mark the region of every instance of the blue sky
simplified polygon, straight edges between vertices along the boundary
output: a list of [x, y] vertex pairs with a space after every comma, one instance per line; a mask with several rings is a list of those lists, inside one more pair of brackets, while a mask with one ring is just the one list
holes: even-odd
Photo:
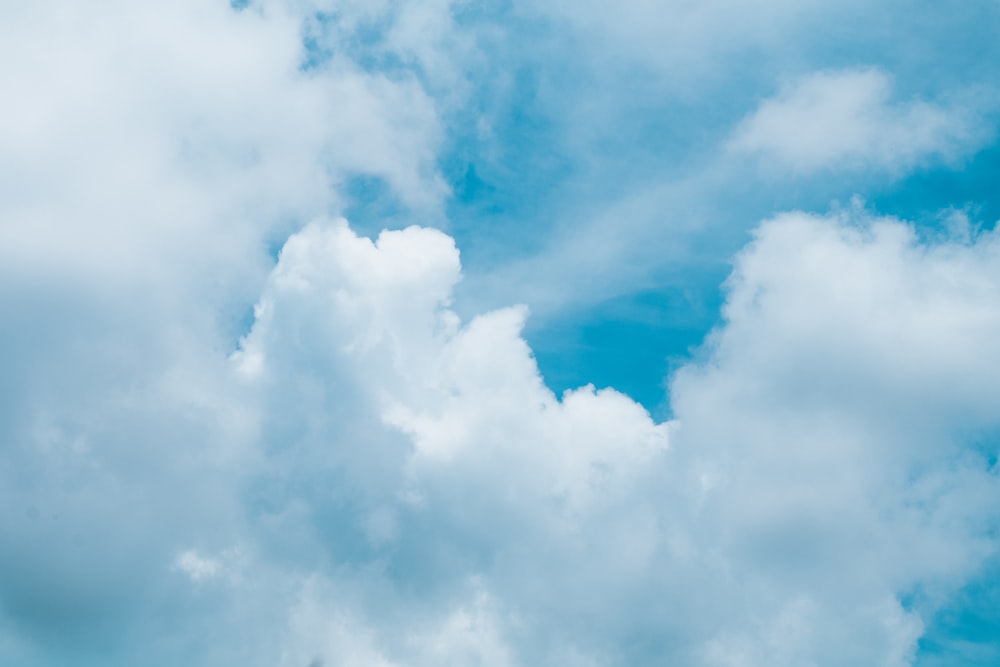
[[998, 664], [1000, 355], [1000, 136], [1000, 6], [995, 2], [662, 1], [276, 0], [40, 1], [0, 9], [0, 396], [0, 664], [21, 667], [76, 665], [425, 666], [938, 667]]

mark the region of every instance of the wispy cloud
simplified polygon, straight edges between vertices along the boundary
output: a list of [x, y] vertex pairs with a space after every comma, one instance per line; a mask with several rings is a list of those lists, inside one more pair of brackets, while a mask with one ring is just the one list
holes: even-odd
[[890, 77], [876, 69], [818, 72], [787, 87], [775, 97], [765, 101], [740, 124], [729, 143], [731, 150], [753, 154], [779, 167], [798, 172], [838, 169], [884, 169], [897, 173], [933, 159], [955, 159], [979, 147], [992, 130], [978, 109], [971, 109], [959, 103], [944, 105], [919, 100], [892, 102]]

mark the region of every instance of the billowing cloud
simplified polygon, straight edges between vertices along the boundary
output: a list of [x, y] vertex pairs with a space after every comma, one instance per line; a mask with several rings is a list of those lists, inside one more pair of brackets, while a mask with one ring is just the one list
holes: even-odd
[[[363, 546], [337, 548], [386, 562], [399, 587], [415, 574], [430, 600], [469, 580], [515, 618], [500, 628], [522, 664], [558, 664], [567, 649], [603, 663], [673, 660], [681, 664], [910, 664], [923, 628], [946, 593], [974, 574], [996, 547], [991, 537], [998, 491], [991, 444], [969, 439], [969, 431], [992, 432], [998, 425], [991, 357], [1000, 318], [993, 307], [1000, 280], [994, 268], [1000, 247], [993, 234], [924, 244], [898, 220], [790, 215], [766, 223], [736, 263], [725, 311], [726, 322], [710, 341], [707, 361], [681, 368], [671, 389], [676, 421], [655, 426], [642, 409], [620, 394], [583, 389], [556, 400], [544, 386], [519, 332], [522, 314], [500, 310], [461, 326], [445, 307], [458, 268], [451, 243], [438, 233], [414, 229], [383, 235], [376, 244], [356, 237], [342, 224], [313, 226], [288, 244], [259, 309], [259, 320], [236, 360], [281, 400], [278, 423], [326, 415], [327, 435], [311, 426], [289, 450], [297, 458], [310, 451], [364, 485], [338, 504], [354, 506], [328, 541], [358, 540]], [[296, 492], [290, 498], [307, 516], [316, 501]], [[379, 476], [365, 466], [379, 460]]]
[[[257, 306], [256, 322], [223, 374], [255, 425], [244, 426], [242, 453], [220, 468], [198, 458], [155, 475], [168, 480], [133, 491], [143, 504], [163, 502], [173, 485], [201, 479], [243, 506], [239, 514], [214, 514], [145, 543], [148, 579], [158, 565], [173, 591], [152, 589], [153, 600], [118, 602], [133, 610], [170, 603], [188, 611], [177, 636], [201, 646], [202, 613], [221, 620], [220, 643], [241, 641], [248, 664], [592, 664], [668, 661], [684, 665], [911, 665], [918, 638], [940, 604], [993, 554], [998, 487], [991, 441], [969, 436], [997, 429], [992, 354], [1000, 319], [992, 305], [1000, 285], [995, 234], [925, 243], [898, 220], [790, 214], [765, 223], [735, 264], [722, 326], [709, 341], [705, 360], [680, 369], [671, 387], [676, 420], [656, 425], [641, 407], [616, 391], [582, 388], [557, 399], [544, 385], [520, 331], [525, 313], [517, 309], [487, 313], [463, 325], [447, 306], [460, 269], [454, 244], [440, 232], [416, 228], [384, 233], [374, 242], [356, 235], [342, 222], [315, 222], [287, 242]], [[104, 472], [107, 489], [126, 482], [120, 462]], [[62, 585], [92, 577], [92, 567], [68, 572]], [[6, 549], [7, 559], [27, 551], [23, 538]], [[99, 507], [76, 508], [84, 520], [106, 512]], [[206, 454], [220, 446], [196, 434]], [[93, 464], [95, 454], [83, 452], [77, 466]], [[61, 567], [69, 556], [56, 551], [51, 564]], [[121, 539], [94, 548], [121, 549]], [[159, 406], [177, 415], [180, 404]]]
[[[493, 664], [563, 664], [571, 654], [584, 665], [667, 660], [689, 665], [911, 664], [918, 639], [941, 601], [993, 555], [998, 491], [992, 444], [969, 436], [998, 428], [991, 354], [1000, 319], [992, 305], [1000, 288], [995, 235], [921, 243], [908, 225], [858, 214], [827, 218], [790, 214], [764, 224], [735, 264], [722, 326], [710, 340], [705, 361], [681, 368], [671, 388], [676, 421], [658, 426], [625, 395], [585, 388], [556, 399], [544, 386], [519, 332], [524, 313], [502, 309], [462, 325], [446, 307], [459, 265], [449, 238], [417, 228], [383, 234], [376, 243], [356, 236], [342, 223], [317, 223], [289, 241], [259, 303], [257, 323], [233, 361], [244, 381], [260, 388], [268, 493], [256, 519], [272, 539], [295, 534], [298, 550], [333, 553], [344, 566], [378, 571], [377, 606], [392, 598], [398, 613], [438, 619], [437, 634], [489, 600]], [[380, 655], [401, 665], [461, 662], [463, 639], [437, 640], [435, 658], [423, 652], [427, 642], [372, 613], [365, 621]]]
[[[5, 314], [0, 329], [0, 438], [2, 447], [0, 594], [6, 663], [87, 662], [175, 662], [160, 636], [139, 636], [153, 609], [161, 609], [173, 625], [185, 601], [152, 592], [202, 572], [200, 586], [206, 593], [232, 579], [228, 571], [241, 517], [241, 480], [252, 460], [252, 417], [225, 360], [270, 269], [270, 250], [310, 216], [342, 207], [339, 183], [357, 174], [380, 177], [399, 200], [433, 218], [446, 191], [433, 163], [441, 137], [436, 107], [411, 72], [392, 76], [366, 71], [349, 57], [338, 57], [318, 68], [306, 68], [302, 13], [279, 3], [234, 10], [227, 2], [125, 3], [108, 0], [84, 8], [62, 1], [3, 8], [0, 37], [11, 56], [0, 63], [0, 81], [6, 93], [0, 126], [0, 306]], [[131, 652], [152, 641], [154, 655], [135, 660]], [[198, 659], [226, 653], [221, 646]], [[109, 637], [123, 638], [112, 651]]]
[[[0, 383], [0, 664], [159, 665], [601, 666], [668, 663], [682, 667], [911, 665], [935, 613], [996, 556], [998, 388], [1000, 241], [994, 231], [921, 236], [905, 222], [857, 210], [828, 216], [790, 213], [764, 221], [734, 261], [720, 325], [670, 379], [671, 420], [661, 423], [623, 392], [585, 385], [558, 396], [548, 388], [522, 332], [530, 310], [516, 304], [460, 317], [455, 294], [464, 274], [455, 240], [439, 230], [447, 189], [437, 169], [447, 116], [463, 93], [464, 55], [478, 49], [449, 3], [251, 2], [128, 3], [105, 0], [84, 8], [53, 1], [4, 10], [0, 39], [19, 56], [0, 63], [0, 80], [10, 95], [0, 125]], [[931, 131], [944, 106], [888, 102], [883, 74], [855, 71], [806, 80], [827, 103], [830, 85], [844, 85], [846, 117], [864, 137], [902, 116], [921, 155], [939, 154], [968, 126]], [[378, 178], [410, 214], [430, 222], [365, 237], [340, 217], [345, 183], [358, 175]], [[920, 159], [896, 137], [875, 157], [853, 139], [829, 161], [863, 159], [891, 169]], [[815, 110], [800, 87], [746, 122], [783, 108]], [[708, 19], [686, 8], [678, 31]], [[596, 238], [610, 247], [620, 231], [606, 224]], [[646, 6], [631, 2], [622, 13], [633, 21]], [[565, 257], [585, 266], [584, 243]], [[595, 273], [578, 290], [611, 280]]]
[[[994, 367], [999, 244], [994, 234], [921, 243], [907, 225], [894, 220], [790, 214], [765, 223], [735, 264], [722, 326], [710, 339], [705, 360], [680, 369], [671, 388], [676, 420], [660, 425], [625, 395], [586, 387], [557, 398], [545, 387], [521, 332], [523, 310], [499, 310], [463, 323], [447, 307], [460, 269], [454, 243], [439, 231], [416, 228], [384, 233], [375, 241], [356, 236], [344, 222], [316, 222], [290, 238], [263, 289], [253, 327], [228, 363], [207, 371], [230, 397], [192, 413], [187, 393], [142, 386], [125, 404], [138, 423], [97, 411], [38, 430], [5, 457], [21, 471], [37, 468], [48, 486], [8, 480], [5, 507], [28, 507], [4, 547], [4, 605], [46, 665], [45, 632], [58, 619], [70, 626], [132, 616], [126, 635], [161, 647], [146, 662], [184, 657], [191, 665], [238, 655], [245, 664], [603, 664], [668, 661], [684, 665], [910, 665], [923, 629], [943, 600], [993, 555], [998, 491], [992, 441], [969, 437], [997, 429]], [[152, 621], [163, 608], [177, 609], [174, 647], [159, 646]], [[85, 546], [60, 547], [59, 521], [89, 530]], [[171, 426], [158, 442], [142, 413], [153, 408]], [[135, 649], [119, 636], [114, 650], [131, 660]], [[43, 579], [36, 554], [48, 546]], [[210, 617], [220, 632], [203, 635]], [[64, 478], [58, 495], [44, 490]]]
[[[734, 650], [750, 664], [770, 660], [765, 638], [775, 631], [781, 642], [805, 642], [788, 653], [789, 664], [906, 664], [916, 648], [913, 643], [942, 593], [972, 574], [997, 548], [992, 539], [997, 491], [995, 378], [988, 371], [997, 352], [990, 342], [999, 323], [993, 304], [1000, 283], [993, 267], [1000, 244], [992, 232], [975, 239], [922, 243], [909, 226], [894, 220], [790, 214], [764, 224], [736, 263], [724, 312], [726, 323], [710, 340], [708, 361], [682, 369], [673, 381], [672, 402], [685, 438], [690, 438], [712, 486], [725, 553], [738, 554], [750, 578], [782, 592], [769, 615], [755, 608], [752, 618], [770, 618], [773, 626], [738, 632]], [[843, 649], [826, 643], [843, 641]]]

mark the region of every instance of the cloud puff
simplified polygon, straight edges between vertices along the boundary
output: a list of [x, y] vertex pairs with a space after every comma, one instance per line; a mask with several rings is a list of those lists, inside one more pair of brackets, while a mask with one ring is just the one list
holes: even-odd
[[[691, 439], [712, 485], [725, 553], [734, 555], [731, 564], [779, 595], [771, 612], [753, 611], [753, 618], [771, 618], [781, 638], [806, 642], [789, 655], [790, 665], [810, 660], [818, 664], [907, 664], [923, 621], [930, 619], [940, 596], [974, 572], [995, 550], [997, 472], [995, 468], [997, 417], [995, 378], [988, 372], [996, 353], [990, 342], [1000, 321], [993, 305], [1000, 278], [993, 267], [1000, 247], [995, 233], [985, 234], [969, 244], [961, 240], [921, 244], [909, 226], [893, 220], [789, 214], [764, 224], [737, 260], [724, 312], [726, 323], [711, 337], [709, 361], [681, 369], [672, 384], [672, 402], [684, 440]], [[735, 641], [736, 650], [754, 665], [770, 631], [763, 627]], [[892, 598], [917, 600], [906, 612]], [[846, 643], [842, 649], [826, 644], [839, 636]], [[798, 594], [806, 607], [794, 611]]]
[[766, 100], [739, 125], [729, 144], [731, 150], [758, 155], [782, 167], [801, 172], [835, 168], [870, 168], [900, 171], [934, 158], [952, 159], [977, 146], [986, 129], [981, 119], [962, 104], [940, 104], [917, 100], [893, 102], [891, 81], [888, 75], [877, 69], [826, 71], [813, 74], [783, 88], [774, 98]]

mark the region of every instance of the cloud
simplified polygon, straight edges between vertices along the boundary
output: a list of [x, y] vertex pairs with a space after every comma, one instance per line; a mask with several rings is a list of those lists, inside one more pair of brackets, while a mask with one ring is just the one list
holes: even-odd
[[381, 177], [405, 204], [432, 215], [448, 191], [433, 166], [441, 135], [434, 103], [411, 74], [400, 72], [393, 77], [367, 72], [348, 57], [336, 57], [313, 70], [302, 69], [301, 17], [276, 3], [234, 11], [225, 3], [126, 4], [108, 0], [83, 11], [67, 2], [45, 2], [14, 12], [3, 22], [3, 41], [17, 57], [0, 66], [0, 79], [8, 93], [0, 139], [7, 148], [0, 160], [4, 224], [0, 231], [6, 268], [43, 263], [48, 271], [150, 274], [158, 281], [177, 279], [162, 274], [180, 263], [201, 275], [222, 264], [235, 284], [259, 269], [261, 237], [285, 237], [298, 220], [342, 206], [335, 187], [355, 173]]
[[321, 64], [342, 50], [359, 62], [376, 62], [389, 71], [413, 70], [437, 97], [437, 102], [461, 102], [468, 87], [467, 76], [474, 67], [482, 64], [474, 31], [460, 29], [455, 17], [464, 9], [464, 3], [448, 0], [419, 1], [409, 0], [398, 2], [347, 0], [310, 0], [304, 3], [286, 3], [267, 0], [261, 5], [290, 4], [308, 7], [307, 34], [312, 43], [311, 54], [314, 66]]
[[[439, 232], [416, 229], [385, 233], [375, 243], [357, 237], [342, 223], [316, 223], [290, 241], [262, 297], [257, 323], [235, 360], [264, 391], [265, 443], [283, 442], [267, 467], [278, 478], [339, 480], [333, 488], [301, 483], [267, 499], [284, 535], [307, 535], [310, 548], [331, 551], [353, 567], [376, 561], [393, 604], [450, 628], [455, 612], [486, 590], [501, 620], [492, 632], [513, 664], [558, 664], [569, 656], [599, 664], [671, 660], [679, 664], [911, 664], [923, 629], [941, 603], [996, 551], [991, 533], [999, 488], [989, 452], [968, 431], [993, 433], [998, 425], [990, 342], [1000, 324], [995, 309], [997, 239], [992, 235], [922, 244], [904, 223], [855, 213], [825, 218], [793, 213], [765, 223], [735, 264], [725, 311], [726, 323], [712, 336], [705, 360], [680, 369], [671, 388], [676, 421], [656, 426], [642, 409], [620, 393], [582, 388], [558, 400], [545, 388], [519, 332], [524, 314], [516, 309], [484, 314], [462, 326], [447, 309], [449, 289], [458, 277], [455, 247]], [[459, 654], [461, 642], [440, 644], [434, 661], [400, 640], [400, 626], [385, 625], [376, 612], [366, 620], [386, 655], [403, 664], [438, 664]], [[393, 517], [393, 530], [374, 540], [364, 527], [377, 514]]]
[[[994, 554], [999, 488], [988, 437], [999, 426], [993, 365], [1000, 244], [993, 232], [924, 243], [905, 223], [854, 212], [824, 218], [795, 212], [764, 223], [734, 264], [722, 324], [709, 341], [704, 358], [679, 369], [670, 388], [676, 420], [660, 425], [622, 393], [584, 387], [557, 398], [546, 388], [521, 333], [525, 310], [502, 309], [462, 322], [448, 306], [461, 270], [453, 240], [437, 231], [412, 227], [367, 240], [341, 221], [316, 221], [289, 238], [261, 293], [253, 326], [230, 361], [205, 365], [205, 357], [174, 357], [171, 373], [132, 388], [127, 399], [97, 384], [80, 414], [54, 410], [3, 456], [20, 481], [6, 480], [4, 507], [39, 506], [8, 526], [3, 552], [3, 606], [36, 665], [56, 664], [63, 649], [106, 664], [130, 664], [141, 653], [146, 664], [240, 662], [244, 664], [597, 665], [667, 661], [681, 665], [909, 665], [936, 610]], [[63, 639], [44, 650], [46, 633], [59, 625], [84, 628], [101, 642]], [[63, 547], [57, 520], [92, 533], [85, 547]], [[171, 609], [171, 643], [163, 643], [161, 615]]]
[[[529, 309], [515, 305], [459, 317], [453, 295], [464, 271], [454, 239], [428, 227], [407, 227], [366, 239], [340, 218], [342, 182], [360, 174], [381, 178], [408, 209], [436, 221], [447, 193], [436, 167], [443, 134], [438, 89], [461, 88], [454, 54], [474, 47], [456, 35], [452, 5], [260, 2], [236, 10], [220, 2], [124, 3], [107, 0], [81, 9], [68, 2], [35, 3], [11, 9], [0, 35], [18, 56], [0, 64], [2, 83], [11, 93], [0, 124], [0, 287], [0, 526], [0, 663], [31, 666], [78, 665], [560, 665], [908, 665], [936, 611], [996, 553], [996, 389], [998, 236], [975, 231], [924, 241], [904, 222], [857, 212], [823, 217], [794, 212], [766, 221], [736, 260], [721, 324], [696, 359], [679, 369], [670, 385], [674, 420], [659, 424], [628, 395], [587, 385], [557, 396], [547, 387], [522, 332]], [[341, 50], [313, 56], [312, 29]], [[370, 30], [372, 44], [346, 43]]]
[[841, 168], [857, 169], [868, 168], [899, 172], [933, 159], [955, 159], [979, 145], [986, 128], [982, 119], [971, 109], [959, 103], [943, 104], [917, 100], [897, 102], [891, 100], [891, 78], [878, 68], [817, 72], [785, 87], [773, 98], [766, 100], [740, 124], [730, 141], [730, 150], [757, 155], [784, 168], [802, 172]]
[[[997, 491], [995, 379], [986, 372], [995, 353], [989, 341], [1000, 322], [992, 305], [1000, 281], [993, 267], [1000, 245], [992, 232], [972, 241], [919, 242], [911, 228], [899, 221], [848, 215], [826, 218], [791, 213], [761, 225], [754, 242], [740, 254], [728, 285], [724, 325], [711, 337], [708, 360], [679, 370], [670, 392], [682, 435], [694, 444], [712, 483], [724, 552], [738, 555], [731, 564], [779, 595], [771, 612], [753, 611], [753, 618], [771, 618], [780, 637], [801, 637], [806, 654], [789, 653], [790, 664], [910, 663], [921, 624], [931, 620], [937, 602], [996, 552], [991, 535]], [[766, 627], [735, 640], [736, 652], [753, 664], [769, 653]], [[807, 614], [784, 606], [801, 594]], [[788, 613], [802, 631], [780, 630]], [[891, 600], [916, 599], [909, 611]], [[842, 636], [843, 649], [826, 643]]]
[[[357, 174], [378, 176], [404, 204], [433, 218], [447, 192], [433, 164], [441, 135], [436, 106], [412, 73], [374, 74], [344, 55], [311, 71], [303, 67], [302, 15], [278, 3], [235, 11], [226, 2], [124, 3], [107, 0], [82, 8], [68, 2], [45, 2], [3, 9], [0, 37], [15, 56], [0, 63], [0, 81], [9, 96], [0, 113], [0, 306], [6, 314], [0, 337], [0, 405], [2, 541], [0, 600], [6, 663], [74, 662], [168, 664], [177, 656], [155, 628], [157, 616], [184, 636], [188, 615], [197, 619], [229, 575], [202, 578], [201, 591], [185, 598], [176, 585], [187, 578], [173, 568], [177, 554], [189, 551], [211, 560], [240, 544], [243, 479], [255, 460], [252, 413], [227, 360], [272, 263], [268, 253], [312, 215], [342, 208], [339, 183]], [[209, 662], [224, 649], [209, 649], [195, 638], [187, 648]], [[132, 655], [145, 642], [155, 646], [162, 655]]]

